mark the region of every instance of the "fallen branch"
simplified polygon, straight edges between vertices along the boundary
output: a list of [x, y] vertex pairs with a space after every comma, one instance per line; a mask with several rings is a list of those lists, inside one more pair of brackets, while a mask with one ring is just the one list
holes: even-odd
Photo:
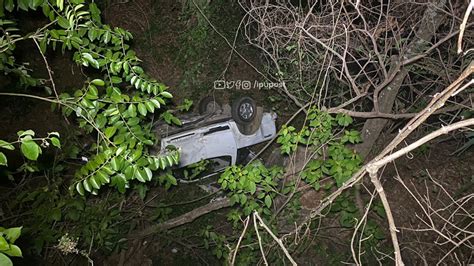
[[145, 237], [152, 234], [170, 229], [189, 223], [202, 216], [209, 213], [220, 209], [225, 208], [231, 206], [229, 198], [224, 198], [219, 200], [213, 201], [203, 206], [196, 208], [189, 212], [175, 218], [169, 220], [162, 223], [153, 225], [133, 235], [131, 238], [136, 238]]

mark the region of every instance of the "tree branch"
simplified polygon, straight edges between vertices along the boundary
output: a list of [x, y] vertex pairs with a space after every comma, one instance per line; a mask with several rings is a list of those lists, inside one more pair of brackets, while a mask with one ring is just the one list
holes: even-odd
[[219, 200], [213, 201], [203, 206], [196, 208], [189, 212], [177, 217], [162, 223], [153, 225], [135, 234], [130, 238], [139, 238], [147, 236], [158, 232], [167, 230], [189, 223], [202, 216], [209, 213], [220, 209], [225, 208], [231, 206], [229, 198], [224, 198]]

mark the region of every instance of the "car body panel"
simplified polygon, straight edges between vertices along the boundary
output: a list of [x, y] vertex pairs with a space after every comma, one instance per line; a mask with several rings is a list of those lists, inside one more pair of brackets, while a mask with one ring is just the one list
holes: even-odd
[[202, 126], [161, 137], [161, 149], [160, 153], [166, 153], [166, 147], [171, 146], [180, 149], [180, 158], [179, 167], [183, 167], [200, 161], [206, 159], [228, 156], [231, 158], [230, 162], [233, 166], [237, 161], [237, 150], [243, 148], [248, 147], [266, 141], [273, 139], [276, 135], [276, 127], [275, 122], [276, 118], [276, 114], [272, 112], [263, 114], [260, 125], [258, 129], [253, 134], [245, 135], [241, 133], [237, 124], [231, 117], [222, 122], [222, 119], [217, 119], [215, 123], [207, 123]]

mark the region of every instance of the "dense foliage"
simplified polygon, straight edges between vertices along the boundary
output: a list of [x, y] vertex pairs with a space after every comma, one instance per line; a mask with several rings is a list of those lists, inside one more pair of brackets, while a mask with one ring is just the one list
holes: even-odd
[[[34, 204], [34, 213], [30, 221], [42, 221], [25, 232], [36, 232], [33, 251], [42, 252], [43, 244], [57, 242], [59, 232], [48, 226], [52, 223], [65, 220], [80, 221], [85, 225], [86, 231], [76, 233], [103, 247], [118, 245], [115, 241], [104, 242], [111, 234], [102, 235], [95, 230], [95, 220], [103, 218], [116, 222], [116, 214], [101, 212], [99, 206], [89, 207], [84, 198], [76, 198], [75, 193], [84, 196], [87, 191], [96, 195], [103, 185], [113, 186], [123, 194], [133, 181], [145, 182], [152, 181], [153, 171], [161, 171], [179, 162], [179, 150], [173, 149], [159, 155], [152, 155], [148, 150], [156, 141], [152, 128], [152, 117], [154, 113], [160, 114], [168, 123], [181, 123], [172, 113], [163, 108], [172, 96], [167, 90], [166, 86], [147, 76], [140, 66], [140, 62], [128, 43], [132, 38], [131, 33], [121, 28], [114, 28], [102, 23], [99, 10], [96, 4], [83, 1], [4, 1], [0, 7], [0, 26], [4, 34], [0, 39], [1, 51], [0, 69], [24, 87], [44, 86], [55, 98], [33, 96], [53, 103], [53, 109], [61, 110], [65, 116], [75, 115], [78, 126], [84, 134], [93, 134], [97, 140], [87, 149], [84, 159], [87, 163], [77, 169], [73, 180], [63, 180], [56, 176], [68, 169], [58, 163], [49, 173], [54, 177], [47, 186], [35, 191], [21, 193], [11, 204], [20, 207], [24, 204]], [[72, 59], [78, 64], [94, 70], [82, 88], [77, 89], [73, 94], [61, 93], [61, 84], [54, 84], [46, 57], [49, 53], [57, 53], [57, 49], [65, 56], [72, 53]], [[15, 142], [1, 142], [2, 149], [14, 150], [14, 143], [19, 143], [27, 161], [18, 171], [44, 171], [28, 161], [36, 161], [44, 148], [51, 145], [61, 148], [58, 133], [52, 132], [45, 138], [34, 138], [34, 131], [18, 132], [19, 139]], [[27, 62], [18, 63], [14, 55], [17, 44], [23, 41], [33, 41], [37, 46], [48, 68], [50, 80], [33, 78]], [[15, 15], [23, 11], [33, 12], [40, 9], [46, 19], [43, 25], [31, 32], [22, 34], [16, 24], [22, 22], [15, 19]], [[172, 175], [164, 174], [157, 180], [167, 186], [176, 185], [176, 181]], [[77, 150], [67, 146], [63, 158], [77, 156]], [[60, 187], [69, 182], [72, 199], [61, 191]], [[7, 159], [4, 153], [0, 153], [0, 165], [7, 165]], [[105, 220], [103, 225], [97, 225], [103, 231], [109, 223]], [[88, 214], [88, 209], [101, 215]], [[29, 96], [9, 93], [9, 96]], [[82, 219], [87, 217], [93, 218], [88, 222]]]

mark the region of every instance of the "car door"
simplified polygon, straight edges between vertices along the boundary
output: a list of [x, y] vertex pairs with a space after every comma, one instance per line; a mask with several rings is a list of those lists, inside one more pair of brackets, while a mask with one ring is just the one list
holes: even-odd
[[237, 152], [237, 148], [235, 140], [232, 132], [228, 123], [222, 123], [217, 125], [209, 126], [203, 134], [201, 138], [205, 146], [205, 153], [206, 159], [209, 159], [226, 156], [230, 156], [232, 165], [236, 163]]

